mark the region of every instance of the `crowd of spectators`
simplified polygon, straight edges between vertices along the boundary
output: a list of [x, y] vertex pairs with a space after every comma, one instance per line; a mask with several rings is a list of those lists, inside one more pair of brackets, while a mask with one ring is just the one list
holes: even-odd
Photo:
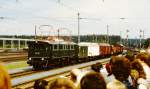
[[[63, 76], [53, 79], [52, 81], [40, 80], [36, 80], [34, 84], [34, 89], [150, 89], [150, 54], [147, 52], [141, 52], [137, 54], [136, 55], [131, 53], [129, 54], [124, 55], [114, 56], [111, 57], [109, 62], [104, 65], [101, 63], [92, 64], [91, 69], [86, 70], [74, 69], [70, 71], [70, 76], [68, 77], [61, 77]], [[0, 89], [11, 89], [10, 77], [9, 76], [5, 68], [0, 63]]]

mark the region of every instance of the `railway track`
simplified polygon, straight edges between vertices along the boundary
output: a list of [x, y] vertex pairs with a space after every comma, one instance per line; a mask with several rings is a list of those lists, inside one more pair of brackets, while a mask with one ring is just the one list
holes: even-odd
[[17, 55], [9, 55], [5, 56], [7, 55], [3, 56], [5, 55], [1, 56], [0, 55], [0, 60], [3, 62], [8, 62], [15, 61], [26, 60], [27, 58], [27, 54], [19, 54]]
[[[16, 74], [10, 77], [12, 77], [12, 85], [13, 83], [12, 87], [14, 87], [11, 89], [18, 89], [16, 88], [23, 89], [32, 89], [33, 87], [34, 81], [40, 79], [44, 79], [48, 81], [50, 81], [55, 78], [59, 76], [64, 76], [68, 77], [69, 75], [70, 70], [75, 68], [79, 68], [80, 69], [85, 70], [89, 69], [91, 65], [96, 63], [98, 62], [102, 62], [102, 64], [104, 64], [108, 62], [110, 60], [108, 59], [103, 59], [99, 60], [91, 62], [79, 64], [74, 65], [65, 67], [63, 68], [59, 68], [46, 71], [29, 71], [25, 73]], [[41, 75], [43, 76], [38, 76]], [[26, 79], [28, 80], [25, 80]]]
[[27, 70], [25, 71], [12, 74], [11, 75], [10, 73], [11, 79], [13, 79], [24, 76], [32, 74], [37, 73], [37, 71]]
[[28, 54], [25, 52], [0, 52], [1, 56], [6, 56], [17, 55], [24, 54]]

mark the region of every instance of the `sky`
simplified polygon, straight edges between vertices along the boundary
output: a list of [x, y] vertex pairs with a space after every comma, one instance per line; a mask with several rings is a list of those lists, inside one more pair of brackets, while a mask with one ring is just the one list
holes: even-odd
[[[82, 35], [99, 34], [107, 34], [107, 26], [108, 24], [108, 30], [109, 35], [121, 35], [121, 37], [125, 38], [128, 33], [129, 38], [139, 38], [141, 33], [143, 36], [143, 33], [139, 31], [142, 30], [144, 33], [144, 38], [150, 38], [150, 29], [149, 31], [150, 23], [150, 0], [0, 0], [0, 35], [34, 35], [35, 33], [35, 27], [36, 25], [38, 35], [44, 34], [45, 35], [55, 35], [57, 34], [57, 30], [60, 29], [60, 34], [73, 35], [77, 35], [78, 33], [78, 19], [77, 13], [80, 13], [80, 34]], [[126, 32], [128, 28], [129, 32]]]

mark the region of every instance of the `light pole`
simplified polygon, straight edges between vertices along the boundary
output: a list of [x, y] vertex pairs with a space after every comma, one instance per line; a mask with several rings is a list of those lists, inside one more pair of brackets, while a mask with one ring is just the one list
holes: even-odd
[[142, 40], [141, 42], [142, 38], [142, 32], [143, 32], [140, 28], [140, 37], [139, 35], [140, 39], [140, 48], [141, 50]]
[[37, 26], [35, 24], [35, 40], [37, 43]]
[[[144, 37], [145, 33], [143, 29], [143, 39], [142, 43], [144, 44], [145, 40], [144, 41]], [[144, 49], [144, 45], [142, 46]]]
[[80, 13], [79, 12], [77, 13], [78, 17], [78, 43], [80, 43]]
[[[120, 44], [123, 44], [127, 46], [127, 43], [126, 44], [124, 39], [123, 41], [122, 39], [122, 31], [120, 31]], [[119, 18], [121, 21], [122, 22], [124, 23], [125, 22], [127, 18], [123, 17]], [[127, 35], [128, 36], [128, 32], [127, 31]], [[126, 39], [126, 42], [128, 40], [128, 39]], [[126, 38], [129, 38], [127, 36]]]
[[128, 35], [129, 31], [128, 28], [126, 31], [127, 35], [126, 36], [127, 42], [127, 46], [129, 46], [129, 40], [128, 42], [129, 33]]
[[120, 31], [120, 44], [123, 44], [122, 39], [122, 31]]
[[107, 23], [107, 43], [109, 43], [109, 25]]

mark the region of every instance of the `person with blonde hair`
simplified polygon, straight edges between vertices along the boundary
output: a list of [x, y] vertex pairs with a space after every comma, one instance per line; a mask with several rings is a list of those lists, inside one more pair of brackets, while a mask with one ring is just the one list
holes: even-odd
[[7, 71], [2, 63], [0, 63], [0, 89], [11, 89], [11, 84], [10, 77]]

